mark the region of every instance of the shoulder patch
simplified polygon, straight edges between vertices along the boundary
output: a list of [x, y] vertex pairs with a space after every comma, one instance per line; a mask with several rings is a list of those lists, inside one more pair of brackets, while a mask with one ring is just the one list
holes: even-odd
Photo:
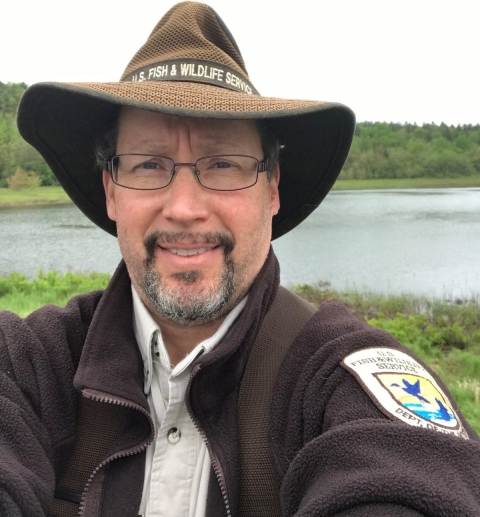
[[436, 382], [433, 376], [419, 363], [411, 356], [398, 350], [387, 348], [368, 348], [350, 354], [341, 363], [342, 367], [353, 374], [367, 394], [384, 414], [393, 420], [397, 419], [413, 426], [431, 429], [435, 431], [458, 436], [468, 440], [468, 436], [450, 401]]

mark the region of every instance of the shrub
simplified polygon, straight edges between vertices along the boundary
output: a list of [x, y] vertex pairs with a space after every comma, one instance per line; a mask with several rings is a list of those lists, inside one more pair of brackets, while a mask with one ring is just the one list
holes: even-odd
[[35, 188], [40, 186], [42, 182], [41, 178], [36, 173], [32, 172], [27, 172], [20, 167], [17, 167], [15, 173], [7, 179], [7, 183], [9, 188], [13, 190], [19, 190], [29, 188]]

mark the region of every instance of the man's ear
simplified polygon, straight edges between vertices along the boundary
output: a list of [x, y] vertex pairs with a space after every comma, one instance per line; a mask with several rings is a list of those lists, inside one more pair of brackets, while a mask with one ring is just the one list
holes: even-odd
[[280, 208], [279, 188], [280, 174], [280, 169], [278, 164], [271, 170], [271, 176], [269, 184], [270, 184], [270, 203], [271, 213], [272, 217], [277, 214]]
[[108, 216], [111, 220], [116, 221], [116, 205], [114, 192], [115, 186], [111, 176], [107, 171], [103, 171], [103, 183], [106, 199], [106, 204], [107, 212]]

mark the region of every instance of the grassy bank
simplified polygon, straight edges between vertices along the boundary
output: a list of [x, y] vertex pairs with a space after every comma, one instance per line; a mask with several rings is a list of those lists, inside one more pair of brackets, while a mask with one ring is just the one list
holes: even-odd
[[[365, 320], [372, 326], [388, 331], [434, 369], [449, 387], [470, 424], [480, 433], [480, 299], [435, 300], [414, 296], [386, 296], [368, 293], [334, 291], [327, 285], [299, 285], [292, 288], [295, 292], [316, 305], [325, 301], [340, 300], [358, 317]], [[8, 309], [24, 317], [47, 302], [64, 306], [71, 296], [96, 289], [103, 289], [108, 283], [109, 275], [100, 273], [67, 273], [63, 276], [52, 271], [39, 274], [32, 281], [15, 272], [7, 277], [0, 277], [0, 310]]]
[[480, 176], [470, 176], [468, 177], [446, 178], [419, 178], [385, 179], [348, 180], [337, 180], [333, 187], [333, 190], [358, 190], [381, 189], [402, 189], [425, 188], [455, 188], [480, 187]]
[[47, 204], [57, 204], [70, 203], [71, 201], [61, 186], [49, 186], [47, 187], [40, 187], [28, 189], [16, 190], [5, 188], [0, 188], [0, 208], [4, 208], [20, 206], [27, 206]]
[[25, 276], [15, 272], [6, 277], [0, 277], [0, 310], [9, 310], [23, 317], [46, 304], [52, 304], [64, 306], [72, 296], [94, 290], [105, 288], [111, 276], [104, 273], [68, 273], [61, 275], [52, 270], [45, 273], [41, 272], [33, 279], [27, 280]]
[[[353, 190], [388, 189], [431, 188], [453, 188], [480, 187], [480, 176], [463, 177], [447, 179], [441, 178], [388, 179], [368, 180], [337, 180], [332, 190]], [[0, 208], [19, 207], [24, 206], [58, 204], [71, 203], [70, 199], [61, 187], [57, 186], [50, 186], [19, 190], [17, 191], [5, 188], [0, 188]]]

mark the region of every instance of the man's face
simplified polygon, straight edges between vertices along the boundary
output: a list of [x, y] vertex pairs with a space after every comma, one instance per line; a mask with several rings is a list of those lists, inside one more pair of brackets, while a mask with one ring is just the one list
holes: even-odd
[[[277, 168], [269, 182], [265, 173], [260, 173], [257, 184], [247, 189], [235, 191], [212, 191], [201, 186], [189, 166], [179, 166], [170, 186], [157, 190], [132, 190], [114, 184], [109, 174], [104, 173], [108, 216], [116, 222], [120, 248], [134, 286], [144, 302], [159, 322], [164, 319], [184, 325], [200, 324], [214, 321], [232, 308], [247, 291], [266, 259], [271, 239], [271, 222], [279, 207], [278, 183], [279, 173]], [[117, 154], [136, 153], [171, 157], [176, 163], [192, 163], [204, 156], [223, 154], [250, 155], [262, 161], [264, 157], [257, 129], [253, 121], [199, 119], [175, 117], [132, 108], [123, 108], [120, 116], [117, 146]]]

